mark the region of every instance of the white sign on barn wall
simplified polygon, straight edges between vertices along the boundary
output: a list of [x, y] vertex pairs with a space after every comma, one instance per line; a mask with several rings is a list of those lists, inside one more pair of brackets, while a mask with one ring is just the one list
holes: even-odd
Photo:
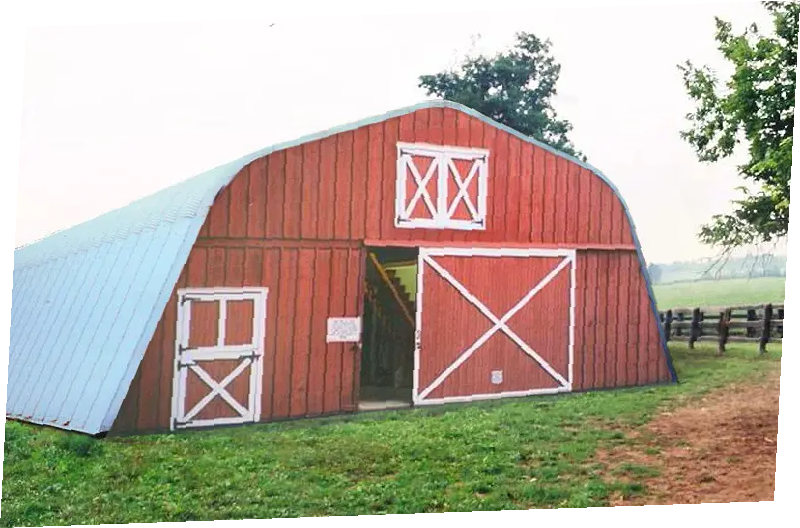
[[327, 343], [333, 343], [360, 342], [361, 333], [361, 321], [360, 317], [346, 317], [344, 318], [328, 318], [327, 323]]

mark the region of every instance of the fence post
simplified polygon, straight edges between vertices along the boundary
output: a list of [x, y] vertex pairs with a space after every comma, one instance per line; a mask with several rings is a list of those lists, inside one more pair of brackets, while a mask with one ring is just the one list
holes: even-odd
[[700, 323], [702, 319], [702, 314], [699, 308], [694, 308], [692, 315], [691, 327], [689, 341], [689, 348], [694, 350], [694, 343], [700, 338], [701, 334], [701, 328]]
[[[753, 322], [758, 321], [756, 310], [752, 309], [747, 309], [747, 322]], [[746, 329], [746, 335], [748, 338], [752, 338], [756, 337], [756, 328], [748, 326]]]
[[780, 319], [780, 323], [776, 325], [775, 330], [778, 337], [783, 338], [783, 334], [784, 322], [783, 324], [784, 316], [784, 308], [782, 305], [777, 311], [778, 319]]
[[[684, 326], [680, 325], [676, 328], [676, 336], [682, 336], [683, 334], [683, 327]], [[678, 322], [681, 323], [684, 321], [685, 317], [684, 313], [682, 311], [678, 313]]]
[[720, 355], [724, 354], [729, 336], [729, 332], [731, 317], [731, 309], [729, 308], [720, 313], [719, 331], [718, 329], [719, 337], [719, 341], [718, 354]]
[[664, 331], [665, 337], [668, 342], [671, 340], [672, 325], [673, 319], [673, 313], [671, 309], [666, 311], [664, 326]]
[[766, 346], [770, 338], [773, 308], [772, 304], [768, 304], [764, 307], [764, 311], [762, 323], [762, 334], [759, 343], [759, 354], [764, 355], [766, 352]]

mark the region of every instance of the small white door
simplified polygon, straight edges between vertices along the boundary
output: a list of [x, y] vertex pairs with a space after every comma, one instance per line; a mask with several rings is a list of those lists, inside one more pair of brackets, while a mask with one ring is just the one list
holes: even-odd
[[179, 290], [177, 331], [171, 429], [256, 422], [260, 419], [260, 409], [266, 313], [267, 288], [208, 288]]

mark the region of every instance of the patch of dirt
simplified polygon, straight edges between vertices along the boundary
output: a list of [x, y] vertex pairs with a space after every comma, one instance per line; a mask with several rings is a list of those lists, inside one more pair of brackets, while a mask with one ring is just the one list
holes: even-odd
[[661, 414], [640, 430], [627, 436], [632, 442], [608, 452], [599, 453], [599, 461], [616, 474], [633, 476], [638, 466], [651, 466], [660, 473], [656, 476], [621, 479], [644, 483], [648, 489], [646, 496], [629, 498], [617, 497], [611, 502], [613, 506], [632, 505], [719, 503], [774, 501], [778, 425], [780, 372], [776, 370], [757, 385], [740, 385], [713, 392], [689, 406]]

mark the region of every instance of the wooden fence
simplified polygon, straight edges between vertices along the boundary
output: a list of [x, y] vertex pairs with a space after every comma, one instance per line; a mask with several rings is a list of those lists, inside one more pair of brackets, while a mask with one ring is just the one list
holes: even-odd
[[667, 340], [688, 341], [689, 348], [694, 348], [695, 341], [714, 341], [718, 343], [718, 352], [722, 355], [728, 342], [751, 342], [759, 344], [759, 352], [764, 355], [768, 342], [781, 342], [783, 335], [784, 304], [768, 304], [757, 306], [742, 306], [716, 309], [708, 308], [678, 308], [659, 313]]

